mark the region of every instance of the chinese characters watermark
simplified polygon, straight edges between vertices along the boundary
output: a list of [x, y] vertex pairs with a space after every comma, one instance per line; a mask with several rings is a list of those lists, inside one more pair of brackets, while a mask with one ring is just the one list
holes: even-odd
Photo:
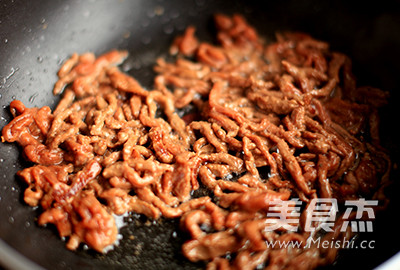
[[[378, 200], [366, 200], [362, 198], [357, 200], [349, 200], [344, 203], [345, 210], [340, 214], [337, 199], [333, 198], [315, 198], [310, 201], [306, 207], [305, 212], [305, 220], [303, 224], [304, 231], [309, 232], [323, 230], [327, 233], [339, 229], [341, 233], [349, 229], [353, 232], [373, 232], [373, 225], [372, 221], [375, 217], [373, 206], [378, 206]], [[293, 199], [288, 201], [276, 200], [271, 202], [267, 214], [267, 224], [265, 228], [266, 231], [272, 231], [281, 229], [293, 232], [297, 231], [300, 225], [302, 200]], [[339, 213], [341, 222], [337, 222]], [[335, 226], [340, 226], [340, 228], [335, 228]]]

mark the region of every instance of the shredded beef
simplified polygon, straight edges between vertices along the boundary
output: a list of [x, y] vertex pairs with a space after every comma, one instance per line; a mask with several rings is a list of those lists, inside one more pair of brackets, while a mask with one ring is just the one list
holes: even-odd
[[[67, 247], [73, 250], [83, 243], [100, 252], [117, 240], [117, 228], [112, 214], [122, 215], [127, 212], [143, 214], [151, 218], [181, 218], [181, 228], [189, 233], [190, 238], [182, 247], [183, 254], [191, 261], [208, 261], [208, 269], [251, 269], [262, 266], [268, 269], [310, 269], [331, 263], [336, 259], [337, 249], [267, 247], [266, 242], [275, 240], [304, 243], [311, 236], [300, 223], [297, 232], [285, 230], [265, 231], [265, 225], [272, 221], [267, 215], [275, 201], [298, 198], [307, 206], [302, 210], [301, 224], [304, 220], [309, 201], [314, 198], [335, 198], [340, 202], [362, 196], [387, 201], [382, 190], [388, 183], [390, 159], [380, 145], [378, 108], [386, 103], [387, 93], [375, 88], [358, 87], [352, 74], [350, 58], [342, 54], [330, 51], [328, 44], [303, 33], [279, 33], [273, 43], [265, 42], [241, 15], [228, 16], [217, 14], [215, 18], [219, 45], [202, 42], [195, 36], [195, 26], [189, 26], [183, 35], [175, 39], [170, 51], [177, 58], [173, 63], [159, 58], [154, 68], [157, 73], [152, 91], [144, 89], [136, 79], [122, 72], [117, 66], [127, 57], [126, 51], [112, 51], [96, 58], [92, 53], [75, 54], [60, 68], [54, 94], [63, 93], [63, 97], [53, 112], [49, 107], [27, 109], [19, 100], [11, 101], [10, 108], [14, 118], [2, 131], [2, 141], [18, 143], [33, 166], [17, 173], [28, 185], [24, 195], [25, 202], [31, 206], [40, 206], [43, 211], [38, 220], [41, 225], [53, 223], [61, 236], [68, 238]], [[336, 230], [323, 238], [329, 241], [348, 239], [350, 232]], [[208, 189], [214, 197], [192, 198], [193, 191], [201, 188]], [[191, 105], [193, 113], [181, 116], [178, 110]], [[343, 221], [339, 218], [334, 225], [338, 229]], [[155, 117], [160, 109], [165, 117]]]

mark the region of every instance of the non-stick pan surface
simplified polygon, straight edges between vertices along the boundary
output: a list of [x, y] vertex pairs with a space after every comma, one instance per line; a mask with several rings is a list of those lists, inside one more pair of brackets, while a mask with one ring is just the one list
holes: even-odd
[[[397, 164], [399, 160], [398, 126], [400, 80], [398, 64], [400, 60], [400, 13], [398, 1], [366, 1], [362, 2], [338, 1], [250, 1], [211, 1], [201, 0], [191, 1], [106, 0], [72, 1], [53, 0], [41, 1], [26, 1], [0, 0], [0, 130], [11, 118], [7, 106], [13, 99], [19, 99], [29, 107], [50, 105], [53, 109], [59, 98], [51, 94], [52, 87], [56, 80], [56, 72], [62, 62], [74, 52], [81, 53], [91, 51], [100, 54], [114, 48], [128, 50], [131, 56], [122, 66], [123, 70], [134, 76], [145, 86], [150, 88], [153, 76], [152, 67], [157, 56], [167, 55], [168, 47], [174, 36], [181, 33], [187, 25], [196, 25], [199, 38], [213, 41], [212, 13], [220, 12], [228, 14], [241, 13], [267, 38], [271, 38], [276, 31], [293, 30], [307, 32], [320, 39], [330, 42], [332, 48], [350, 55], [354, 62], [355, 73], [360, 83], [380, 87], [391, 92], [391, 102], [382, 115], [382, 137], [384, 145], [390, 149], [393, 163]], [[121, 231], [123, 237], [119, 246], [104, 256], [84, 249], [74, 252], [67, 250], [54, 229], [38, 227], [35, 220], [39, 211], [24, 204], [22, 198], [24, 186], [15, 176], [16, 172], [28, 165], [23, 159], [17, 146], [12, 144], [0, 143], [0, 262], [4, 267], [18, 269], [34, 269], [40, 267], [51, 269], [190, 269], [204, 268], [204, 264], [194, 264], [187, 261], [180, 252], [180, 247], [186, 236], [177, 230], [178, 220], [161, 220], [155, 223], [143, 217], [133, 215], [125, 217], [127, 224]], [[385, 214], [380, 215], [372, 233], [361, 235], [361, 239], [375, 240], [374, 249], [356, 250], [346, 250], [342, 252], [337, 264], [331, 268], [343, 269], [347, 268], [370, 269], [388, 259], [400, 249], [397, 245], [400, 239], [395, 219], [399, 210], [398, 195], [399, 185], [395, 183], [392, 189], [393, 204]], [[395, 169], [391, 179], [396, 180], [398, 174]]]

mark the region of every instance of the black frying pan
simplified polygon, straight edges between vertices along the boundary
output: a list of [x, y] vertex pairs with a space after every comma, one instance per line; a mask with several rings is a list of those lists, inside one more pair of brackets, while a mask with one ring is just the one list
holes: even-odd
[[[204, 0], [190, 1], [107, 0], [77, 1], [24, 1], [0, 0], [0, 102], [1, 110], [0, 129], [9, 121], [8, 104], [14, 99], [19, 99], [29, 107], [49, 105], [54, 108], [59, 98], [52, 96], [51, 92], [60, 63], [74, 52], [82, 53], [88, 51], [100, 54], [114, 48], [127, 49], [131, 57], [123, 64], [123, 70], [134, 76], [145, 86], [150, 88], [153, 76], [152, 67], [157, 56], [166, 55], [168, 47], [174, 36], [180, 33], [190, 24], [197, 26], [200, 39], [213, 41], [212, 13], [221, 12], [228, 14], [241, 13], [265, 36], [271, 38], [276, 31], [293, 30], [308, 32], [317, 38], [330, 42], [332, 48], [350, 55], [354, 61], [355, 73], [360, 83], [380, 87], [391, 92], [391, 104], [383, 111], [382, 136], [384, 145], [390, 149], [393, 162], [398, 163], [400, 154], [397, 134], [400, 80], [398, 64], [400, 60], [400, 16], [399, 1], [365, 1], [361, 3], [345, 1], [250, 1], [208, 1]], [[37, 227], [35, 220], [39, 213], [22, 202], [23, 185], [15, 176], [16, 172], [28, 165], [22, 158], [17, 145], [0, 144], [0, 264], [7, 268], [18, 269], [34, 269], [40, 267], [55, 269], [189, 269], [203, 268], [204, 264], [194, 264], [187, 261], [180, 252], [180, 247], [185, 237], [177, 228], [178, 220], [162, 220], [154, 224], [139, 216], [129, 216], [124, 219], [130, 221], [121, 231], [124, 237], [119, 246], [105, 255], [83, 250], [74, 252], [68, 251], [53, 229]], [[361, 235], [360, 239], [375, 239], [375, 248], [363, 250], [346, 250], [342, 252], [336, 265], [328, 268], [341, 269], [349, 268], [370, 269], [385, 261], [400, 249], [397, 245], [400, 239], [394, 219], [399, 210], [397, 191], [400, 185], [396, 184], [392, 187], [393, 203], [386, 213], [379, 216], [374, 228], [375, 232]], [[398, 173], [395, 169], [392, 179], [398, 178]]]

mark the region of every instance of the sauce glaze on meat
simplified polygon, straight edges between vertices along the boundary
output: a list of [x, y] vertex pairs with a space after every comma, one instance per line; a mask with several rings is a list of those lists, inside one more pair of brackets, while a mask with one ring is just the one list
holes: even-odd
[[[100, 252], [117, 240], [117, 228], [112, 214], [121, 215], [127, 212], [139, 213], [151, 218], [180, 218], [181, 227], [191, 238], [182, 247], [183, 254], [191, 261], [207, 261], [209, 269], [251, 269], [257, 267], [272, 269], [311, 269], [334, 262], [338, 248], [321, 249], [315, 246], [292, 248], [267, 247], [266, 241], [306, 242], [312, 235], [304, 230], [305, 209], [313, 198], [336, 198], [339, 203], [360, 198], [379, 200], [382, 208], [387, 204], [383, 189], [389, 182], [390, 159], [380, 144], [378, 108], [386, 103], [387, 93], [375, 88], [358, 86], [351, 70], [351, 61], [346, 55], [330, 51], [328, 44], [301, 33], [278, 33], [274, 43], [266, 43], [240, 14], [230, 17], [219, 14], [215, 16], [219, 45], [198, 41], [194, 26], [189, 26], [183, 35], [176, 38], [169, 51], [176, 56], [174, 63], [158, 59], [155, 68], [154, 90], [147, 91], [132, 77], [120, 71], [118, 66], [128, 55], [123, 51], [111, 51], [96, 58], [92, 53], [75, 54], [60, 67], [54, 94], [62, 93], [63, 97], [53, 112], [49, 107], [27, 108], [18, 100], [11, 102], [10, 108], [14, 118], [2, 131], [2, 141], [16, 142], [22, 147], [24, 156], [35, 165], [17, 173], [28, 185], [24, 195], [25, 202], [31, 206], [39, 206], [43, 211], [38, 220], [39, 225], [53, 223], [61, 236], [67, 238], [67, 248], [75, 250], [83, 243]], [[266, 231], [269, 207], [275, 199], [288, 200], [298, 197], [304, 204], [298, 231]], [[343, 220], [338, 216], [333, 231], [322, 236], [329, 241], [352, 238], [353, 232], [340, 230]], [[193, 197], [193, 190], [208, 189], [213, 196]], [[181, 110], [191, 107], [191, 113], [180, 115]], [[163, 118], [156, 116], [162, 110]]]

